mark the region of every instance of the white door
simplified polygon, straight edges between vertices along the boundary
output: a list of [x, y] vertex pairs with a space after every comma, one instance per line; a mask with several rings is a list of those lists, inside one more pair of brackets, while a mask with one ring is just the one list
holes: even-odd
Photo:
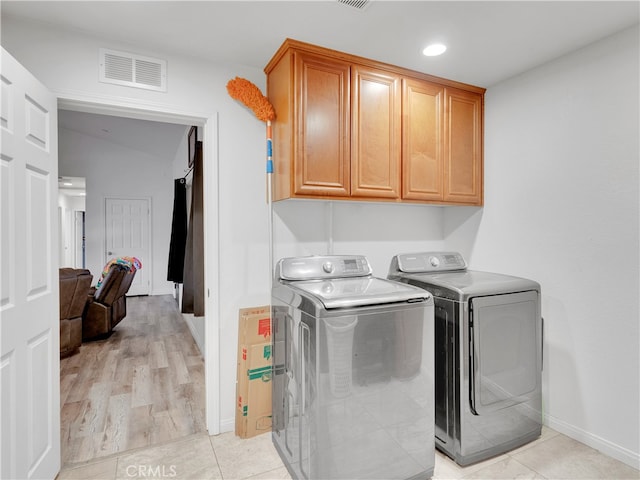
[[138, 258], [142, 264], [142, 269], [138, 270], [127, 295], [148, 295], [150, 291], [151, 266], [150, 243], [150, 199], [146, 198], [140, 199], [106, 198], [106, 209], [105, 213], [106, 225], [105, 231], [106, 235], [105, 244], [106, 248], [105, 255], [105, 265], [111, 258], [126, 256]]
[[0, 121], [1, 135], [0, 160], [0, 243], [1, 259], [0, 272], [0, 369], [1, 451], [0, 476], [4, 479], [54, 479], [60, 469], [59, 340], [59, 321], [57, 175], [57, 99], [10, 55], [2, 48]]

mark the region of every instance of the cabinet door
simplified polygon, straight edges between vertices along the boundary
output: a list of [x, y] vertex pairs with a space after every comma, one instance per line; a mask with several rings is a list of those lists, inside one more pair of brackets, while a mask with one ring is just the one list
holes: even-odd
[[350, 185], [349, 144], [349, 124], [350, 110], [349, 93], [350, 65], [345, 62], [311, 54], [295, 52], [295, 64], [296, 128], [293, 134], [296, 140], [294, 167], [295, 174], [294, 193], [300, 195], [348, 196]]
[[446, 87], [445, 94], [446, 106], [445, 143], [444, 162], [445, 166], [444, 179], [444, 201], [472, 205], [481, 205], [483, 200], [482, 181], [483, 157], [482, 134], [483, 130], [482, 119], [483, 102], [480, 94]]
[[444, 87], [413, 79], [403, 79], [403, 93], [402, 100], [403, 116], [402, 139], [402, 198], [416, 200], [443, 200], [443, 157], [442, 153], [444, 101]]
[[400, 198], [401, 112], [400, 80], [397, 75], [367, 67], [353, 65], [351, 74], [352, 80], [351, 187], [351, 195], [361, 197], [386, 198]]

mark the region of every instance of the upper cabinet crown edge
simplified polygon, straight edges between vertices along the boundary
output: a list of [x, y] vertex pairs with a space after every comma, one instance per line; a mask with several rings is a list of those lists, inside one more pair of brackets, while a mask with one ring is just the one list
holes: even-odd
[[264, 69], [267, 76], [267, 96], [277, 112], [273, 123], [274, 201], [292, 198], [309, 198], [482, 206], [483, 202], [483, 148], [484, 88], [442, 78], [287, 38]]

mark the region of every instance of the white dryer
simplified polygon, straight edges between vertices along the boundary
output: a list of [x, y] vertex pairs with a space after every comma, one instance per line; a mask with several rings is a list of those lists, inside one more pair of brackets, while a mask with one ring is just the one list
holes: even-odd
[[391, 262], [388, 278], [425, 289], [433, 294], [435, 307], [435, 398], [436, 404], [435, 425], [436, 447], [463, 466], [509, 451], [539, 437], [542, 425], [541, 400], [542, 344], [543, 327], [541, 315], [540, 286], [536, 281], [507, 275], [468, 270], [463, 256], [456, 252], [423, 252], [395, 256]]

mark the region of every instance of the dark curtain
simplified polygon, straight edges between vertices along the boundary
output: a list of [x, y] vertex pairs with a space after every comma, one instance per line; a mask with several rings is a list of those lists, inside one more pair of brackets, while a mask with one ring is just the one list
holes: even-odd
[[186, 189], [186, 182], [184, 178], [174, 180], [174, 199], [173, 214], [169, 256], [168, 267], [167, 280], [177, 283], [183, 283], [183, 277], [187, 236], [187, 212]]
[[204, 265], [203, 261], [204, 255], [203, 202], [202, 142], [196, 142], [196, 155], [193, 172], [192, 199], [186, 243], [186, 250], [184, 263], [182, 309], [182, 313], [192, 313], [196, 316], [204, 316]]

